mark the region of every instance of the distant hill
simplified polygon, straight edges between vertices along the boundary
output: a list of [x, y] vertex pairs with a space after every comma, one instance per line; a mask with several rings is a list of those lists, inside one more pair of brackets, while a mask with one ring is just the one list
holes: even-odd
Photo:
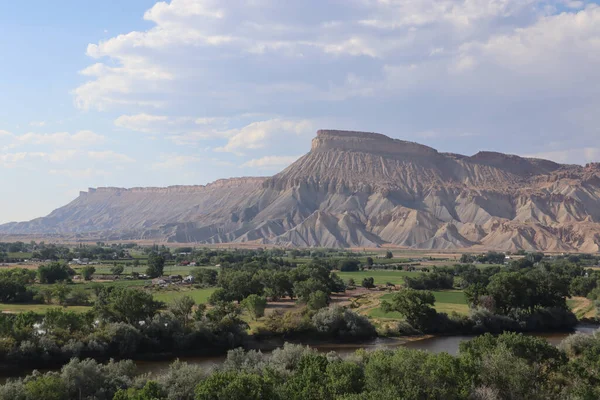
[[208, 243], [252, 242], [288, 246], [351, 247], [374, 247], [387, 244], [423, 249], [475, 249], [600, 252], [600, 163], [583, 166], [558, 164], [550, 161], [492, 152], [481, 152], [473, 156], [444, 153], [420, 144], [398, 140], [374, 133], [320, 130], [313, 142], [311, 151], [280, 173], [270, 178], [241, 178], [221, 180], [205, 186], [177, 186], [165, 188], [100, 188], [82, 192], [77, 199], [47, 216], [27, 222], [0, 225], [0, 234], [9, 235], [27, 234], [58, 235], [68, 238], [96, 238], [100, 240], [150, 239], [158, 241]]

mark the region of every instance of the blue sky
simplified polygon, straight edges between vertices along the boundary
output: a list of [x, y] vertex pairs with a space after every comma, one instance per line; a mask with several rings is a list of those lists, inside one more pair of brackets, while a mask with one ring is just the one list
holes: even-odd
[[1, 3], [0, 8], [0, 106], [0, 223], [42, 216], [74, 199], [82, 189], [101, 186], [162, 186], [180, 184], [204, 184], [223, 177], [274, 174], [307, 151], [317, 128], [332, 128], [377, 131], [390, 136], [424, 143], [440, 150], [471, 154], [483, 149], [554, 159], [559, 162], [583, 164], [600, 159], [600, 8], [596, 2], [563, 0], [311, 0], [296, 2], [273, 0], [69, 1], [28, 1]]

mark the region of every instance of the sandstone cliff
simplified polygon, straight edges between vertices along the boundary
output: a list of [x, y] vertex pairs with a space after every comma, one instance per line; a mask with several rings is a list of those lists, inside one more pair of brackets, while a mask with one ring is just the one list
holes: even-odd
[[393, 139], [374, 133], [321, 130], [313, 141], [311, 151], [280, 173], [270, 178], [241, 178], [218, 181], [206, 186], [177, 186], [165, 188], [97, 188], [84, 192], [74, 201], [45, 217], [23, 223], [13, 223], [0, 226], [0, 234], [50, 234], [74, 237], [106, 239], [146, 239], [202, 243], [251, 242], [288, 246], [371, 247], [388, 244], [425, 249], [455, 249], [464, 248], [510, 250], [577, 251], [600, 252], [600, 164], [562, 165], [549, 161], [491, 152], [480, 152], [473, 156], [444, 153], [416, 143]]

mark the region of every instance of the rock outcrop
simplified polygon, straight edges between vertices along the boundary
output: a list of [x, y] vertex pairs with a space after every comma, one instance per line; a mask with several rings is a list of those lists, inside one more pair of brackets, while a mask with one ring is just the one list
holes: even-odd
[[176, 186], [165, 188], [98, 188], [83, 192], [77, 199], [47, 216], [29, 222], [0, 225], [0, 235], [30, 234], [111, 240], [151, 240], [192, 243], [250, 242], [288, 246], [351, 247], [374, 247], [388, 244], [423, 249], [475, 249], [565, 251], [596, 252], [600, 250], [600, 164], [569, 165], [493, 152], [480, 152], [472, 156], [444, 153], [420, 144], [394, 139], [375, 133], [321, 130], [313, 141], [311, 151], [280, 173], [270, 178], [241, 178], [221, 180], [205, 186]]

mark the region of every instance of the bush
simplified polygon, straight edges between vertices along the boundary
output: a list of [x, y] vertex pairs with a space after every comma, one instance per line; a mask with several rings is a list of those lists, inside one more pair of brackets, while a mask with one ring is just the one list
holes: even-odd
[[81, 274], [85, 281], [89, 281], [92, 279], [93, 275], [96, 271], [95, 267], [91, 266], [87, 266], [82, 269]]
[[376, 336], [376, 331], [374, 327], [367, 318], [356, 313], [338, 306], [326, 308], [320, 310], [313, 316], [312, 321], [317, 332], [328, 337], [332, 337], [344, 340], [355, 339], [364, 339], [371, 338]]
[[71, 277], [75, 275], [75, 271], [70, 268], [66, 265], [58, 262], [56, 262], [38, 267], [38, 272], [40, 283], [45, 284], [52, 284], [65, 281], [70, 281]]
[[347, 260], [342, 260], [339, 262], [338, 269], [343, 272], [355, 272], [360, 270], [360, 261], [352, 259], [345, 259]]

